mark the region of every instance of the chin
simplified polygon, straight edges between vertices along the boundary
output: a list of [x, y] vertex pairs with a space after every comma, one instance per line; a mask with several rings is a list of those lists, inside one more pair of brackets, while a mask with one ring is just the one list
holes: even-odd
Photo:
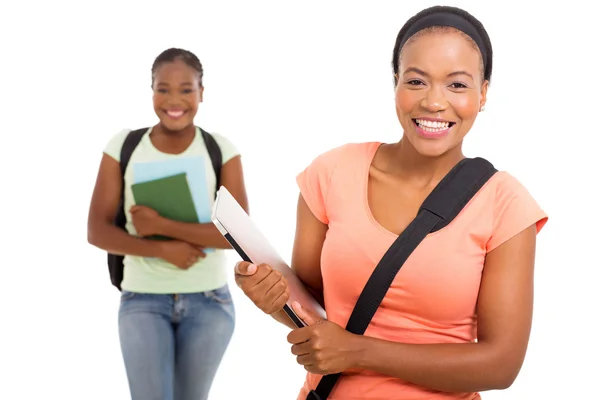
[[417, 138], [416, 140], [412, 139], [411, 142], [416, 151], [422, 156], [431, 158], [435, 158], [440, 157], [444, 155], [450, 151], [455, 147], [450, 144], [445, 140], [426, 140], [428, 139]]
[[422, 146], [424, 147], [417, 147], [417, 152], [421, 155], [425, 157], [432, 158], [437, 158], [442, 156], [450, 150], [446, 148], [441, 149], [437, 148], [432, 148], [428, 146], [426, 147]]

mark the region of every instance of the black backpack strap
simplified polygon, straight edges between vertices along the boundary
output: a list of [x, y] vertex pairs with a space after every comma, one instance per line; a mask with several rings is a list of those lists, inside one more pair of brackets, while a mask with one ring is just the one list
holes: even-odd
[[115, 223], [118, 227], [125, 228], [126, 220], [124, 208], [124, 191], [125, 185], [124, 176], [131, 157], [135, 149], [148, 129], [148, 127], [136, 130], [130, 131], [126, 137], [121, 148], [120, 155], [120, 164], [122, 188], [121, 192], [120, 203]]
[[[423, 203], [416, 217], [395, 241], [382, 258], [373, 272], [359, 297], [347, 324], [346, 329], [350, 332], [363, 335], [397, 274], [407, 259], [425, 237], [430, 233], [441, 229], [450, 223], [481, 188], [497, 171], [487, 160], [480, 158], [462, 160], [444, 177]], [[323, 376], [316, 389], [309, 393], [307, 400], [326, 400], [342, 373]]]
[[[144, 128], [129, 132], [124, 141], [120, 153], [120, 164], [122, 188], [119, 205], [117, 211], [114, 222], [115, 226], [125, 230], [126, 218], [124, 207], [124, 189], [125, 185], [124, 178], [125, 172], [133, 152], [141, 140], [148, 128]], [[123, 278], [123, 256], [108, 253], [108, 260], [109, 272], [112, 284], [118, 289], [121, 290], [120, 284]]]
[[199, 128], [205, 143], [208, 152], [211, 159], [212, 164], [216, 179], [216, 187], [215, 196], [221, 185], [221, 177], [222, 155], [221, 150], [218, 144], [212, 135], [201, 128]]
[[124, 177], [126, 169], [134, 150], [138, 145], [142, 138], [149, 128], [144, 128], [135, 130], [129, 132], [123, 143], [120, 154], [120, 158], [121, 176]]

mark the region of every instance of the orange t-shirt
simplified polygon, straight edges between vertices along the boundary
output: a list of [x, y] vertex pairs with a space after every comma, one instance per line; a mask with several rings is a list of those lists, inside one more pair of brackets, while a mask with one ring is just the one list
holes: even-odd
[[[518, 181], [506, 172], [497, 172], [447, 227], [426, 237], [408, 259], [396, 277], [364, 335], [396, 342], [421, 344], [426, 343], [463, 343], [474, 342], [476, 338], [476, 304], [486, 254], [533, 224], [537, 224], [538, 233], [548, 218], [528, 192]], [[381, 258], [398, 236], [379, 225], [372, 215], [368, 203], [367, 190], [370, 165], [380, 142], [348, 144], [329, 151], [316, 158], [297, 178], [301, 194], [317, 219], [329, 226], [321, 256], [321, 269], [323, 280], [325, 306], [329, 320], [344, 327], [366, 282]], [[429, 399], [478, 399], [478, 393], [444, 393], [417, 386], [392, 377], [368, 371], [341, 377], [328, 400], [387, 399]], [[305, 400], [309, 390], [315, 388], [321, 376], [309, 373], [297, 400]]]

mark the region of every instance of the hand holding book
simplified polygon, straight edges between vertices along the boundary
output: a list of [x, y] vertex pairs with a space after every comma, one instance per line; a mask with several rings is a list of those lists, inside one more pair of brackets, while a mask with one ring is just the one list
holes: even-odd
[[[139, 236], [145, 237], [151, 239], [159, 239], [166, 240], [171, 239], [160, 234], [160, 223], [166, 219], [182, 222], [195, 223], [199, 223], [198, 218], [189, 187], [186, 173], [183, 173], [149, 181], [138, 183], [132, 185], [132, 190], [136, 206], [132, 206], [131, 212], [137, 209], [137, 221], [133, 220], [134, 216], [132, 212], [132, 221]], [[142, 232], [138, 231], [138, 225], [142, 230]], [[143, 208], [135, 208], [138, 206], [143, 206]]]
[[[158, 243], [160, 256], [159, 257], [182, 269], [188, 269], [200, 259], [205, 257], [204, 249], [179, 240], [171, 240]], [[158, 235], [162, 235], [162, 226], [167, 220], [160, 216], [158, 212], [146, 206], [134, 205], [130, 210], [132, 217], [132, 222], [139, 236], [144, 237], [150, 237]]]
[[192, 245], [186, 242], [175, 240], [158, 242], [156, 246], [159, 246], [159, 258], [160, 258], [176, 266], [181, 269], [187, 269], [196, 264], [198, 260], [206, 256], [202, 247]]
[[160, 226], [164, 219], [157, 211], [145, 206], [137, 205], [133, 205], [130, 210], [132, 221], [138, 235], [142, 237], [146, 237], [160, 234], [161, 230]]

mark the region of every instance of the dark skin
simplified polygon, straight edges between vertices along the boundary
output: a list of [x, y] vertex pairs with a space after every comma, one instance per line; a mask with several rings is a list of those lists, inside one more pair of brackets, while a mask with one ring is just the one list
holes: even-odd
[[[147, 207], [135, 205], [130, 209], [132, 220], [138, 236], [130, 235], [113, 224], [122, 191], [121, 176], [119, 163], [105, 153], [102, 158], [91, 202], [88, 219], [88, 243], [114, 254], [161, 258], [183, 269], [189, 268], [205, 255], [202, 248], [229, 248], [230, 246], [212, 223], [199, 224], [178, 222], [161, 217], [156, 211]], [[179, 154], [186, 150], [195, 138], [194, 120], [199, 104], [202, 100], [203, 88], [196, 71], [182, 61], [161, 64], [153, 76], [153, 100], [155, 112], [161, 121], [152, 130], [150, 138], [154, 146], [162, 153]], [[243, 175], [241, 159], [238, 155], [223, 165], [221, 171], [221, 182], [232, 194], [244, 209], [248, 212], [248, 204]], [[170, 241], [153, 241], [143, 237], [159, 234], [175, 239]]]
[[[321, 319], [295, 302], [294, 309], [309, 326], [297, 329], [281, 310], [289, 297], [285, 281], [267, 265], [251, 266], [243, 261], [236, 266], [236, 281], [243, 291], [258, 307], [292, 329], [288, 337], [292, 352], [307, 371], [318, 374], [370, 370], [435, 390], [450, 392], [472, 392], [507, 388], [513, 383], [523, 363], [528, 343], [532, 319], [536, 227], [531, 226], [486, 255], [476, 310], [478, 343], [454, 344], [409, 344], [393, 342], [352, 334], [333, 322]], [[396, 110], [405, 134], [398, 144], [381, 145], [370, 168], [368, 200], [371, 211], [378, 223], [395, 234], [400, 234], [415, 216], [421, 203], [451, 168], [463, 157], [462, 142], [486, 99], [487, 83], [481, 79], [480, 55], [460, 33], [434, 34], [423, 35], [405, 46], [401, 59], [396, 96]], [[328, 227], [316, 219], [300, 195], [298, 202], [297, 227], [291, 266], [300, 279], [313, 290], [322, 293], [323, 288], [320, 267], [321, 250]], [[413, 118], [435, 117], [456, 122], [449, 136], [434, 140], [424, 138], [416, 132]]]

